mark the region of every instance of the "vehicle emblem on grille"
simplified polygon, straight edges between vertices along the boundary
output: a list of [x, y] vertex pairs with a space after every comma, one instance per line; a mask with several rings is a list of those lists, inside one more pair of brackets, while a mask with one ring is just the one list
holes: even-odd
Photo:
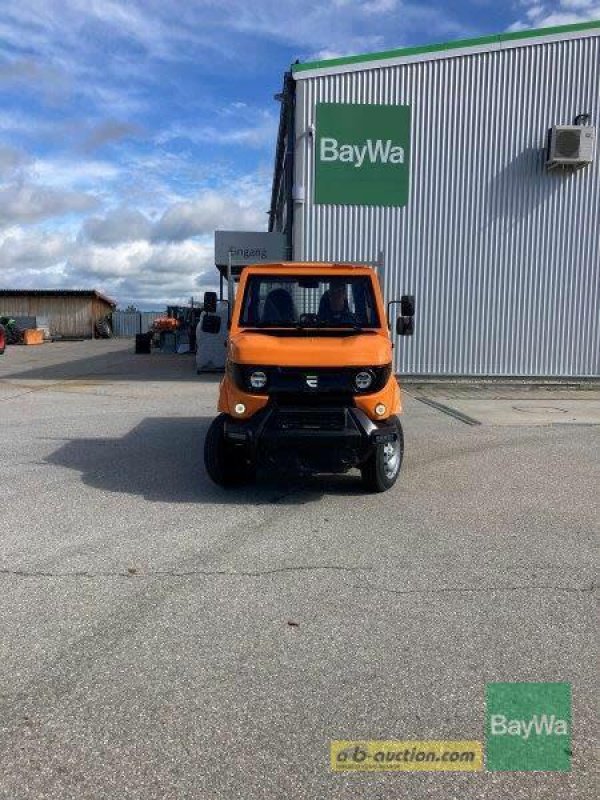
[[316, 389], [318, 386], [318, 376], [314, 375], [307, 375], [306, 378], [306, 383], [309, 388]]

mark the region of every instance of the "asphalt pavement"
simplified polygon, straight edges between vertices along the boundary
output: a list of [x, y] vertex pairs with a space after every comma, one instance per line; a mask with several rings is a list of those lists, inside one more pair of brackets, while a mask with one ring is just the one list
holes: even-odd
[[[381, 495], [365, 495], [356, 475], [309, 478], [263, 476], [255, 486], [225, 491], [211, 484], [202, 466], [202, 439], [215, 410], [218, 376], [196, 376], [192, 356], [134, 356], [131, 341], [98, 341], [9, 348], [0, 359], [0, 754], [0, 797], [12, 800], [236, 798], [384, 799], [597, 798], [593, 769], [596, 679], [593, 581], [600, 519], [600, 426], [589, 424], [468, 424], [408, 393], [405, 397], [405, 462], [395, 489]], [[522, 681], [572, 684], [572, 767], [570, 772], [332, 772], [328, 763], [331, 740], [484, 740], [486, 683]]]

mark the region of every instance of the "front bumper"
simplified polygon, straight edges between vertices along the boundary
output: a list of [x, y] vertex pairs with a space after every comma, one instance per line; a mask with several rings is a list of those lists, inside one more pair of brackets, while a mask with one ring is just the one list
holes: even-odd
[[377, 445], [395, 440], [398, 435], [398, 422], [395, 415], [382, 421], [373, 421], [359, 408], [347, 406], [336, 407], [326, 406], [281, 406], [271, 403], [246, 421], [227, 419], [225, 426], [225, 437], [231, 446], [244, 451], [244, 456], [259, 463], [274, 465], [289, 464], [296, 468], [337, 472], [358, 466], [368, 459]]

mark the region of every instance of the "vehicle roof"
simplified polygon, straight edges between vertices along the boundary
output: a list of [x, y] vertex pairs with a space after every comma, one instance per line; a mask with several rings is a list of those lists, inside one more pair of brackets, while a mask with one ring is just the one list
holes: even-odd
[[357, 272], [360, 274], [372, 274], [375, 267], [364, 264], [343, 263], [333, 262], [272, 262], [267, 264], [263, 263], [249, 265], [245, 271], [250, 272], [275, 272], [285, 274], [308, 274], [318, 272], [322, 274], [346, 272]]

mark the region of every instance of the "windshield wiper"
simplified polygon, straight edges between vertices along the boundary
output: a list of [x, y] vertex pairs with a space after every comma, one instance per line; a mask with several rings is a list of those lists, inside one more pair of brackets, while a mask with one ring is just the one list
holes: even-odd
[[364, 332], [367, 330], [361, 325], [357, 322], [343, 322], [337, 323], [323, 322], [318, 326], [321, 328], [326, 328], [330, 330], [341, 329], [347, 330], [350, 329], [359, 332]]
[[357, 322], [351, 323], [353, 322], [350, 322], [346, 323], [341, 323], [336, 327], [345, 328], [350, 328], [354, 330], [359, 332], [363, 332], [365, 329]]
[[304, 324], [297, 321], [288, 321], [277, 323], [258, 322], [244, 326], [246, 330], [257, 329], [294, 329], [299, 331], [320, 330], [326, 329], [331, 331], [336, 329], [351, 330], [358, 332], [369, 332], [373, 329], [367, 329], [358, 323], [348, 322], [333, 323], [325, 320], [321, 320], [308, 324]]
[[279, 329], [283, 328], [287, 329], [291, 328], [296, 327], [296, 323], [290, 321], [290, 322], [273, 323], [263, 322], [259, 322], [248, 324], [240, 323], [240, 327], [247, 329]]

